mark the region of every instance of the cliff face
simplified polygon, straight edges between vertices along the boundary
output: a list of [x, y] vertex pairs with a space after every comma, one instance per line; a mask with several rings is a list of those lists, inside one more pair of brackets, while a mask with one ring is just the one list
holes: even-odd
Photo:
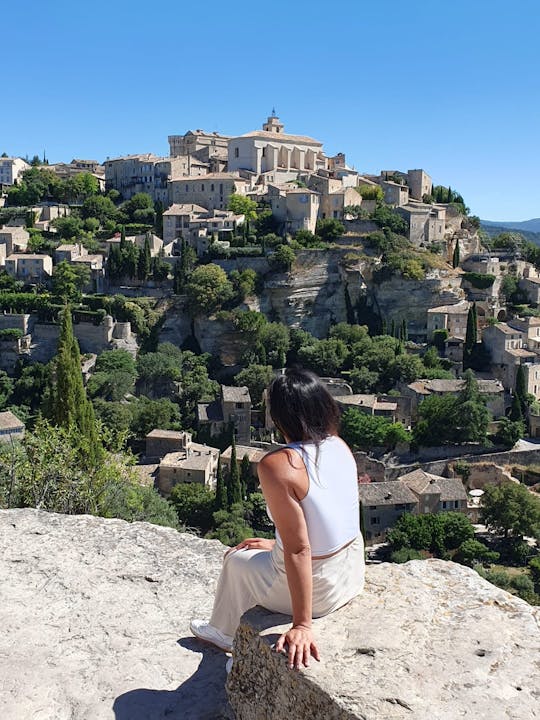
[[454, 720], [458, 718], [525, 720], [538, 719], [540, 688], [538, 611], [481, 579], [474, 571], [443, 561], [415, 561], [402, 565], [369, 566], [365, 593], [337, 613], [314, 622], [322, 662], [299, 674], [287, 670], [285, 659], [269, 648], [286, 619], [257, 609], [247, 613], [235, 639], [235, 659], [227, 688], [234, 714], [225, 697], [225, 656], [189, 636], [189, 618], [208, 616], [224, 548], [219, 543], [151, 525], [83, 516], [69, 517], [32, 510], [0, 511], [0, 624], [0, 706], [5, 720], [231, 720], [281, 720], [285, 717], [378, 720], [385, 718]]

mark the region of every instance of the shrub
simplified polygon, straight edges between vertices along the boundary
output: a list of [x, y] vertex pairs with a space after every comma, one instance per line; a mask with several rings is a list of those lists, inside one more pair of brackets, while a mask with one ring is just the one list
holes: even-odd
[[485, 274], [474, 272], [467, 272], [462, 275], [463, 279], [467, 281], [474, 287], [478, 289], [486, 289], [492, 286], [495, 280], [495, 276], [490, 274]]

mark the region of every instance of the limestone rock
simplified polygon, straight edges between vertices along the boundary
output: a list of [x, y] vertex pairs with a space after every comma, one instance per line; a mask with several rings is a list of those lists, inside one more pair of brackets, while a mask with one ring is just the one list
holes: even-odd
[[220, 543], [144, 523], [135, 523], [84, 516], [70, 517], [32, 510], [0, 511], [0, 711], [1, 720], [159, 720], [163, 718], [187, 720], [216, 720], [230, 716], [225, 693], [225, 655], [192, 638], [188, 626], [190, 617], [206, 617], [211, 609], [214, 589], [224, 549]]
[[287, 618], [256, 608], [245, 614], [235, 639], [235, 660], [228, 681], [228, 692], [237, 720], [280, 720], [284, 718], [323, 718], [327, 720], [456, 720], [462, 718], [480, 720], [532, 720], [540, 717], [540, 610], [484, 581], [475, 571], [446, 561], [413, 561], [403, 565], [385, 564], [368, 567], [365, 593], [338, 612], [313, 622], [322, 660], [299, 672], [288, 670], [285, 656], [276, 654], [270, 647], [286, 627]]

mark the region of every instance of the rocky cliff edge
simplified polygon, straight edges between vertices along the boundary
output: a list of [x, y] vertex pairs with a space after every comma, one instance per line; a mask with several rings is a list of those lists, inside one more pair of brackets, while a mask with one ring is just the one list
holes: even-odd
[[472, 570], [438, 560], [368, 567], [366, 592], [345, 608], [315, 623], [323, 661], [300, 673], [288, 671], [285, 658], [270, 649], [286, 619], [256, 608], [245, 615], [235, 641], [235, 659], [225, 695], [225, 656], [189, 636], [189, 618], [208, 615], [223, 551], [221, 544], [147, 524], [80, 516], [61, 516], [33, 510], [0, 511], [0, 704], [3, 720], [217, 720], [235, 717], [239, 720], [271, 720], [288, 717], [333, 720], [447, 719], [534, 720], [540, 717], [540, 611], [485, 582]]

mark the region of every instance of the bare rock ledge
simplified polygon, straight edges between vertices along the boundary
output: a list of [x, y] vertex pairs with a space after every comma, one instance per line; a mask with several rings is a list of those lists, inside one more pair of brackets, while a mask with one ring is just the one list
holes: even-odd
[[320, 718], [326, 720], [459, 720], [532, 720], [540, 717], [540, 610], [486, 582], [473, 570], [454, 563], [437, 560], [415, 561], [403, 565], [385, 564], [368, 567], [365, 593], [337, 612], [313, 622], [322, 660], [299, 672], [288, 670], [286, 656], [276, 654], [270, 647], [287, 627], [287, 618], [256, 607], [245, 614], [235, 637], [235, 660], [226, 686], [237, 720], [280, 720], [284, 718]]
[[225, 656], [191, 637], [187, 626], [191, 617], [209, 615], [223, 551], [221, 544], [147, 524], [80, 516], [63, 516], [32, 510], [0, 511], [0, 720], [229, 720], [235, 716], [240, 720], [308, 719], [340, 720], [344, 718], [430, 720], [453, 719], [527, 720], [540, 717], [540, 664], [539, 611], [491, 585], [466, 568], [438, 561], [369, 567], [366, 592], [349, 606], [315, 623], [323, 661], [301, 673], [288, 671], [285, 658], [269, 648], [286, 619], [255, 608], [245, 615], [235, 641], [235, 659], [225, 695]]

